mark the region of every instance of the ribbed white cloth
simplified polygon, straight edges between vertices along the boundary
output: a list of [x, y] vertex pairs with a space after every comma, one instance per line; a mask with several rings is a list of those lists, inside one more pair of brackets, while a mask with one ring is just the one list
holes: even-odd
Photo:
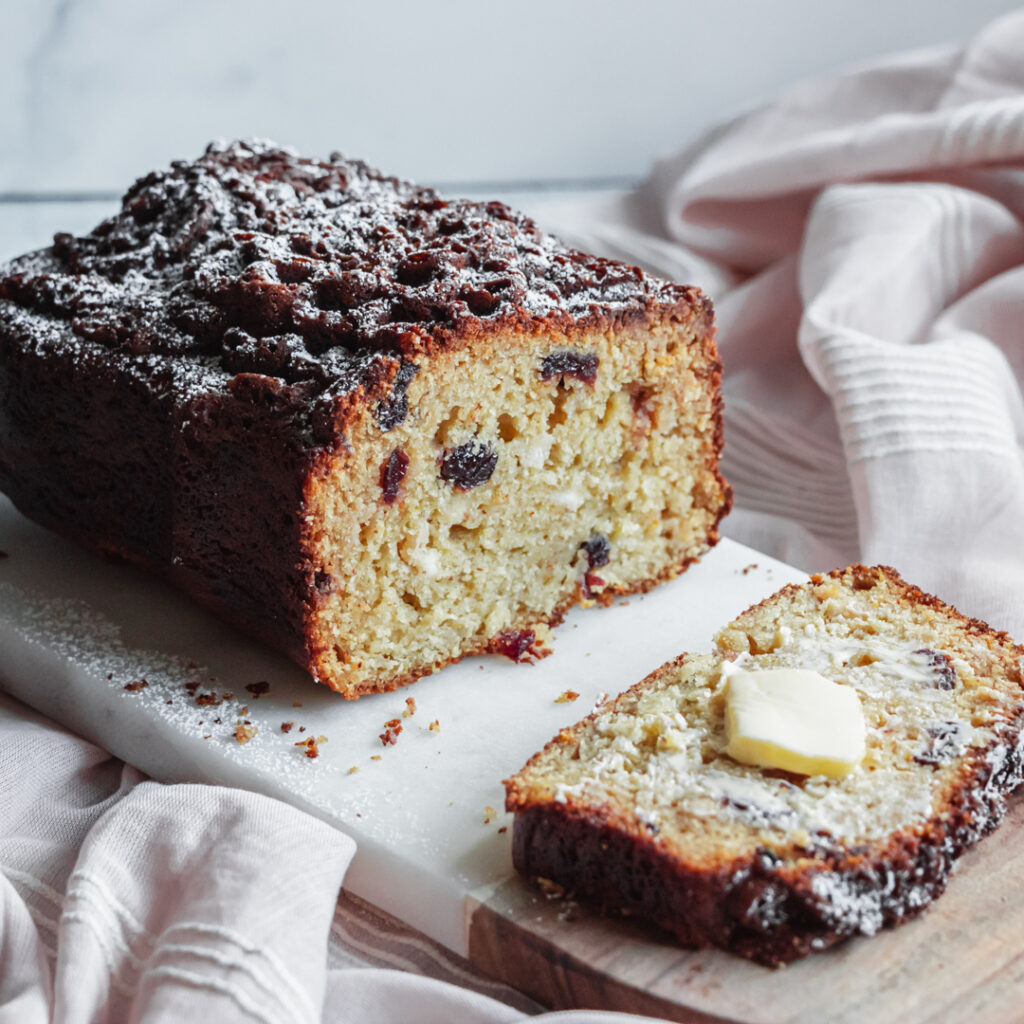
[[[1024, 639], [1024, 412], [1020, 388], [1024, 361], [1024, 13], [995, 23], [968, 46], [909, 55], [800, 87], [660, 164], [642, 194], [549, 211], [546, 220], [588, 245], [706, 287], [718, 303], [727, 413], [726, 471], [739, 497], [726, 532], [807, 568], [826, 569], [855, 558], [891, 563], [912, 580]], [[163, 1022], [500, 1022], [521, 1019], [530, 1004], [474, 976], [456, 958], [348, 900], [334, 904], [354, 847], [346, 837], [291, 807], [252, 794], [213, 787], [159, 785], [6, 699], [0, 697], [0, 1024]], [[624, 1020], [614, 1014], [548, 1014], [548, 1023]]]

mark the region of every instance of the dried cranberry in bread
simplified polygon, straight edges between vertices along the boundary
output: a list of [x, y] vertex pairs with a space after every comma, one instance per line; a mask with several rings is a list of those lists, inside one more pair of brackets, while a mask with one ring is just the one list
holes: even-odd
[[[718, 946], [766, 965], [785, 963], [854, 935], [869, 935], [919, 914], [942, 890], [959, 854], [1000, 822], [1008, 793], [1022, 780], [1023, 647], [906, 583], [890, 568], [853, 566], [784, 590], [744, 613], [720, 632], [716, 656], [684, 655], [662, 667], [582, 722], [564, 731], [507, 783], [507, 808], [515, 813], [513, 861], [523, 875], [553, 882], [608, 910], [632, 913], [663, 926], [688, 947]], [[856, 691], [865, 723], [866, 745], [862, 763], [845, 777], [807, 776], [738, 762], [724, 752], [727, 680], [737, 672], [807, 669]]]
[[452, 201], [337, 156], [317, 162], [264, 143], [234, 143], [142, 179], [127, 192], [120, 212], [84, 237], [56, 236], [53, 246], [0, 267], [0, 484], [25, 514], [92, 547], [114, 551], [169, 575], [187, 590], [297, 660], [318, 679], [349, 697], [400, 685], [473, 652], [498, 651], [523, 659], [543, 653], [547, 629], [573, 604], [646, 589], [679, 573], [712, 545], [731, 498], [718, 470], [721, 435], [718, 363], [710, 302], [696, 290], [652, 279], [633, 267], [571, 251], [501, 204]]

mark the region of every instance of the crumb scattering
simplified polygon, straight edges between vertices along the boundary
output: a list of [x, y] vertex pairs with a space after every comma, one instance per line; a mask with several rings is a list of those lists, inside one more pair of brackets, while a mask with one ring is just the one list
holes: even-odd
[[224, 701], [214, 692], [204, 694], [201, 694], [195, 698], [195, 703], [199, 706], [218, 706]]
[[575, 701], [579, 698], [580, 694], [574, 690], [566, 689], [555, 699], [554, 703], [570, 703]]
[[304, 740], [299, 741], [294, 745], [303, 749], [303, 753], [307, 758], [314, 759], [320, 755], [316, 738], [310, 737]]
[[758, 567], [758, 563], [750, 563], [744, 567], [741, 571], [742, 575], [746, 576], [752, 571], [756, 570]]
[[267, 694], [270, 690], [270, 686], [269, 682], [263, 681], [254, 683], [246, 684], [245, 689], [252, 695], [254, 699], [259, 699], [260, 696]]
[[149, 685], [147, 680], [143, 678], [143, 679], [132, 681], [124, 685], [124, 690], [131, 692], [138, 692], [145, 688]]
[[499, 834], [503, 834], [507, 832], [507, 826], [502, 826], [497, 830]]
[[374, 761], [379, 761], [382, 759], [381, 755], [371, 755], [371, 760]]
[[303, 706], [301, 701], [297, 700], [293, 700], [292, 705], [294, 707], [301, 707]]
[[489, 824], [496, 818], [497, 814], [496, 810], [488, 804], [485, 808], [485, 816], [484, 823]]
[[359, 772], [360, 770], [358, 766], [352, 765], [348, 770], [346, 774], [351, 775]]
[[245, 744], [249, 742], [256, 736], [258, 729], [250, 723], [244, 723], [237, 726], [234, 732], [234, 737], [239, 744]]
[[286, 721], [281, 723], [280, 730], [281, 732], [286, 734], [290, 732], [294, 726], [294, 721]]
[[186, 692], [191, 696], [194, 696], [200, 685], [199, 681], [193, 681], [186, 684], [185, 687]]
[[379, 738], [384, 746], [395, 744], [403, 729], [400, 719], [396, 718], [385, 722], [384, 731]]
[[429, 730], [433, 732], [438, 733], [440, 730], [439, 720], [435, 719], [429, 725]]
[[406, 707], [402, 713], [402, 718], [407, 718], [415, 714], [417, 707], [414, 697], [407, 697], [405, 700]]

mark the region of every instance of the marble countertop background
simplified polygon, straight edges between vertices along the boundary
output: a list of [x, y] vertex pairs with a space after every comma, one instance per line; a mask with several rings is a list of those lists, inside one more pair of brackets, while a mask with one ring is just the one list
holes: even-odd
[[5, 5], [0, 48], [0, 192], [4, 199], [116, 196], [136, 177], [177, 157], [194, 157], [211, 137], [268, 136], [315, 155], [339, 149], [403, 176], [456, 187], [552, 184], [625, 184], [643, 175], [657, 156], [680, 148], [713, 123], [757, 103], [787, 83], [895, 50], [961, 39], [1017, 4], [1002, 0], [898, 0], [869, 5], [860, 0], [630, 0], [519, 0], [515, 3], [292, 0], [35, 0]]

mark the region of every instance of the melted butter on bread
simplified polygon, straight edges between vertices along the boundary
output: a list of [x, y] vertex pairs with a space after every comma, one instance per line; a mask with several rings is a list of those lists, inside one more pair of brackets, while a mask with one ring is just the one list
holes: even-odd
[[743, 763], [806, 775], [823, 775], [838, 779], [852, 772], [865, 756], [865, 725], [859, 697], [853, 687], [838, 684], [813, 671], [793, 668], [755, 671], [735, 671], [729, 674], [726, 693], [726, 754]]

